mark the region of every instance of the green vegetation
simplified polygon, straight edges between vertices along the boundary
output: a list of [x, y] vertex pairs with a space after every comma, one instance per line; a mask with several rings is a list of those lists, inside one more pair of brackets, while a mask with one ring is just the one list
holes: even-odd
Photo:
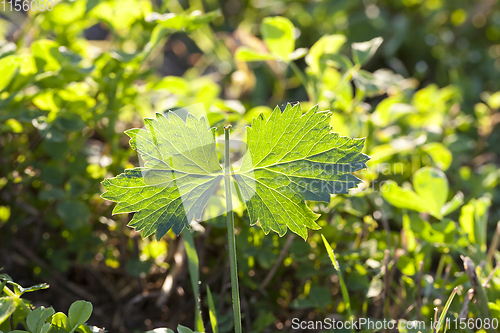
[[301, 321], [344, 320], [424, 320], [428, 325], [420, 332], [497, 332], [494, 319], [500, 318], [500, 280], [498, 276], [500, 226], [499, 158], [500, 56], [500, 9], [494, 1], [449, 2], [428, 0], [283, 2], [104, 0], [55, 1], [52, 11], [0, 12], [0, 265], [6, 274], [0, 275], [0, 332], [99, 332], [100, 327], [112, 332], [170, 332], [173, 327], [179, 332], [261, 332], [292, 331], [294, 317]]
[[[266, 235], [272, 230], [283, 236], [288, 228], [306, 240], [308, 227], [314, 230], [321, 229], [314, 221], [319, 217], [307, 205], [305, 200], [330, 202], [330, 194], [346, 193], [361, 181], [350, 173], [366, 168], [367, 156], [361, 153], [364, 140], [354, 140], [332, 132], [329, 123], [330, 113], [317, 113], [317, 106], [303, 115], [300, 103], [293, 107], [289, 103], [284, 111], [276, 108], [267, 121], [262, 113], [247, 127], [248, 149], [243, 158], [241, 168], [237, 171], [231, 172], [229, 127], [225, 128], [224, 173], [218, 161], [215, 136], [203, 117], [199, 119], [188, 113], [184, 122], [176, 113], [158, 114], [156, 119], [144, 119], [148, 130], [134, 129], [127, 131], [131, 145], [145, 162], [144, 167], [125, 170], [123, 174], [102, 183], [106, 191], [101, 197], [118, 203], [113, 213], [137, 212], [129, 225], [143, 231], [143, 238], [155, 233], [158, 241], [171, 229], [177, 236], [184, 228], [189, 230], [192, 219], [201, 220], [203, 212], [212, 193], [224, 176], [228, 236], [235, 330], [241, 332], [241, 313], [239, 295], [232, 195], [232, 178], [236, 183], [239, 196], [246, 205], [251, 225], [259, 225]], [[198, 260], [190, 242], [186, 248], [193, 288], [197, 295]], [[201, 322], [199, 328], [204, 329]]]

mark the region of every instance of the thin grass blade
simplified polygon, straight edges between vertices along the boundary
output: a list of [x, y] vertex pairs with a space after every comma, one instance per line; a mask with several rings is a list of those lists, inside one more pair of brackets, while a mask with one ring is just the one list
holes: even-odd
[[[323, 235], [321, 235], [322, 238], [326, 249], [327, 249], [328, 254], [331, 261], [338, 274], [339, 280], [341, 287], [342, 296], [345, 304], [346, 310], [350, 319], [353, 317], [351, 309], [350, 300], [347, 288], [344, 280], [342, 274], [340, 267], [337, 261], [336, 262], [335, 254], [329, 243]], [[354, 330], [351, 331], [354, 332]]]

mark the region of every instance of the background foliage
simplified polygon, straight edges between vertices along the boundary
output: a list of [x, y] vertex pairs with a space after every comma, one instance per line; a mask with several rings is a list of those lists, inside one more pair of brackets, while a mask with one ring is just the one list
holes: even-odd
[[[259, 113], [300, 101], [306, 110], [314, 104], [333, 111], [331, 125], [339, 134], [367, 138], [365, 152], [373, 158], [359, 176], [366, 182], [350, 196], [334, 195], [330, 204], [310, 205], [322, 215], [318, 222], [322, 230], [310, 232], [307, 243], [294, 235], [264, 237], [262, 230], [251, 226], [242, 207], [236, 211], [238, 262], [245, 331], [290, 330], [291, 317], [320, 320], [331, 315], [338, 319], [348, 317], [338, 278], [320, 238], [321, 232], [334, 248], [349, 291], [353, 313], [356, 317], [430, 319], [436, 306], [441, 308], [455, 286], [461, 286], [448, 314], [458, 317], [471, 284], [459, 255], [469, 256], [478, 268], [479, 280], [484, 281], [499, 260], [497, 222], [500, 217], [499, 171], [500, 43], [500, 8], [497, 1], [390, 0], [372, 1], [217, 1], [78, 0], [57, 2], [52, 12], [0, 12], [0, 149], [0, 266], [23, 286], [49, 281], [51, 288], [25, 296], [35, 305], [51, 306], [65, 313], [77, 298], [93, 302], [94, 311], [89, 323], [115, 331], [141, 331], [180, 324], [193, 327], [194, 305], [183, 241], [170, 233], [163, 240], [141, 239], [140, 235], [126, 226], [131, 216], [111, 216], [112, 204], [102, 199], [100, 181], [140, 163], [122, 131], [143, 125], [142, 117], [151, 117], [156, 112], [203, 103], [189, 110], [195, 114], [204, 107], [210, 124], [221, 134], [223, 125], [233, 123], [235, 137], [243, 135], [245, 126]], [[192, 228], [199, 258], [201, 300], [206, 300], [206, 286], [211, 287], [221, 332], [230, 332], [232, 323], [224, 218], [210, 208], [205, 212], [211, 219]], [[492, 316], [500, 317], [500, 280], [494, 275], [486, 291]], [[277, 37], [267, 32], [275, 24], [282, 24], [287, 34]], [[481, 317], [480, 300], [468, 308], [469, 317]], [[267, 18], [278, 15], [292, 22], [277, 23]], [[208, 323], [207, 301], [203, 302], [203, 320]]]

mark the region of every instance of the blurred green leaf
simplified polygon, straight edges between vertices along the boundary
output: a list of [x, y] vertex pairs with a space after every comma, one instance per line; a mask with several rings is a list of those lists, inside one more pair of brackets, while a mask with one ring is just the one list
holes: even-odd
[[450, 167], [453, 157], [451, 153], [442, 143], [436, 142], [432, 142], [422, 146], [423, 151], [427, 153], [432, 159], [436, 165], [438, 167], [442, 170], [445, 171]]
[[235, 59], [238, 61], [244, 61], [249, 62], [258, 61], [273, 60], [277, 58], [272, 54], [268, 53], [262, 53], [258, 51], [256, 51], [247, 47], [241, 47], [239, 48], [238, 48], [235, 54]]
[[90, 211], [86, 205], [80, 201], [74, 200], [67, 200], [60, 202], [56, 209], [56, 212], [68, 229], [77, 230], [87, 225], [88, 221], [91, 216]]
[[37, 68], [44, 71], [48, 72], [53, 71], [58, 71], [62, 68], [63, 57], [59, 49], [59, 45], [55, 42], [50, 40], [37, 40], [31, 46], [35, 60]]
[[382, 43], [384, 38], [377, 37], [369, 41], [358, 43], [353, 43], [352, 46], [353, 59], [355, 63], [359, 65], [363, 65], [367, 63], [374, 55]]
[[442, 207], [441, 212], [441, 216], [445, 216], [451, 213], [460, 207], [464, 202], [464, 196], [462, 192], [458, 192], [451, 200]]
[[342, 46], [343, 46], [347, 39], [344, 35], [327, 35], [320, 38], [310, 49], [309, 53], [306, 57], [306, 61], [313, 73], [318, 73], [323, 70], [329, 57], [329, 56], [337, 54]]
[[419, 170], [414, 174], [413, 183], [415, 191], [424, 201], [428, 211], [434, 216], [441, 219], [441, 209], [446, 202], [448, 197], [449, 188], [448, 181], [443, 172], [437, 169], [425, 167]]
[[9, 206], [0, 206], [0, 221], [3, 222], [7, 222], [9, 219], [11, 214], [11, 210]]
[[10, 84], [13, 79], [17, 74], [19, 70], [19, 65], [17, 61], [15, 56], [8, 56], [0, 59], [0, 73], [2, 73], [0, 80], [0, 93]]
[[387, 180], [384, 184], [381, 189], [382, 195], [390, 204], [396, 207], [401, 208], [406, 208], [414, 210], [420, 212], [426, 211], [424, 200], [420, 196], [410, 189], [402, 188], [398, 186], [396, 182], [392, 180]]
[[261, 28], [261, 32], [263, 39], [271, 53], [284, 61], [289, 61], [289, 56], [295, 49], [294, 26], [290, 20], [284, 17], [267, 17], [262, 21]]
[[492, 93], [484, 92], [480, 95], [481, 99], [483, 99], [490, 108], [495, 109], [499, 109], [500, 107], [500, 91], [498, 92]]
[[209, 315], [212, 331], [214, 333], [219, 333], [217, 318], [216, 310], [215, 307], [211, 291], [208, 285], [207, 286], [207, 295], [209, 310]]
[[143, 261], [138, 258], [134, 258], [127, 261], [126, 265], [125, 263], [125, 268], [128, 274], [137, 278], [144, 276], [148, 273], [152, 266], [152, 262], [150, 261]]
[[298, 48], [288, 55], [288, 59], [291, 60], [297, 60], [307, 55], [309, 50], [306, 48]]
[[483, 197], [478, 199], [473, 199], [467, 204], [463, 206], [461, 212], [459, 220], [461, 226], [468, 236], [470, 243], [477, 246], [482, 251], [486, 251], [487, 241], [487, 228], [488, 210], [491, 204], [490, 199]]

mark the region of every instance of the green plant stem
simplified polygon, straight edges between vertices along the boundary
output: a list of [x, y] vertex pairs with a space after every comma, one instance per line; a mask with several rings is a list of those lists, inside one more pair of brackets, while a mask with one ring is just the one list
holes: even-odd
[[19, 297], [6, 286], [3, 289], [3, 291], [6, 295], [12, 297], [17, 298]]
[[230, 125], [224, 128], [225, 134], [225, 179], [225, 194], [226, 198], [227, 220], [228, 242], [230, 262], [230, 272], [232, 292], [234, 321], [235, 333], [242, 333], [241, 314], [238, 279], [237, 263], [235, 239], [234, 218], [232, 204], [231, 182], [230, 167], [229, 131]]
[[3, 291], [6, 295], [13, 298], [17, 305], [28, 311], [30, 311], [30, 308], [21, 300], [20, 296], [19, 296], [12, 291], [6, 286], [4, 286]]

